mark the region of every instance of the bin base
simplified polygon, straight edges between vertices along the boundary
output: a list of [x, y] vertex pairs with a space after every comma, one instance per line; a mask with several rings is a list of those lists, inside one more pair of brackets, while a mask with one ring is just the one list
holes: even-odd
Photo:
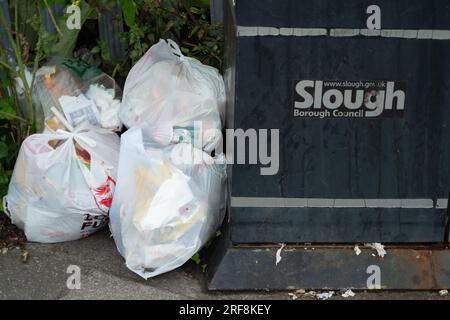
[[361, 246], [361, 253], [357, 256], [353, 246], [307, 245], [287, 245], [281, 252], [281, 260], [276, 265], [276, 253], [281, 246], [277, 244], [271, 245], [233, 245], [223, 237], [216, 245], [210, 253], [207, 272], [208, 290], [279, 290], [306, 289], [335, 290], [351, 288], [365, 290], [374, 286], [379, 289], [388, 290], [434, 290], [450, 288], [450, 250], [442, 245], [406, 246], [386, 246], [387, 255], [383, 258], [379, 257], [375, 250]]

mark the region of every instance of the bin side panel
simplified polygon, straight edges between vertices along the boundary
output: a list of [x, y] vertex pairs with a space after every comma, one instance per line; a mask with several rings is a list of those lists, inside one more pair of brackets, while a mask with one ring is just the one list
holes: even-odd
[[[232, 127], [246, 129], [280, 129], [279, 172], [272, 176], [261, 176], [261, 165], [234, 165], [232, 169], [231, 197], [264, 199], [273, 198], [275, 203], [281, 203], [285, 199], [317, 199], [340, 200], [391, 199], [397, 201], [423, 200], [432, 206], [353, 208], [276, 207], [273, 203], [270, 208], [233, 206], [230, 211], [232, 241], [237, 242], [356, 242], [360, 241], [403, 242], [443, 242], [446, 219], [446, 205], [450, 183], [450, 78], [448, 72], [450, 65], [450, 41], [386, 36], [336, 36], [331, 33], [332, 28], [366, 28], [366, 8], [372, 2], [323, 0], [311, 1], [270, 1], [242, 0], [237, 2], [237, 24], [241, 26], [256, 26], [298, 28], [327, 28], [324, 36], [254, 36], [243, 33], [236, 39], [236, 65], [235, 90], [230, 97], [234, 101]], [[294, 118], [295, 85], [301, 80], [392, 81], [404, 83], [406, 91], [406, 103], [404, 113], [399, 117], [330, 119]], [[382, 29], [450, 29], [450, 4], [445, 1], [381, 1], [377, 3], [382, 9]], [[263, 33], [281, 31], [266, 29]]]

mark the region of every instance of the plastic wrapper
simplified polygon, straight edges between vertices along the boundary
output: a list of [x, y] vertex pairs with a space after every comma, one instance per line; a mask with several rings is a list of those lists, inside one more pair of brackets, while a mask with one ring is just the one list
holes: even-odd
[[[177, 44], [170, 40], [161, 40], [156, 45], [152, 46], [131, 70], [126, 80], [121, 108], [119, 115], [122, 122], [128, 127], [144, 124], [152, 128], [153, 133], [159, 141], [168, 144], [187, 137], [206, 152], [210, 152], [216, 149], [221, 142], [221, 132], [225, 111], [225, 94], [223, 78], [215, 68], [204, 65], [196, 59], [183, 56]], [[191, 133], [197, 132], [196, 137]]]
[[35, 242], [52, 243], [79, 239], [87, 236], [107, 225], [108, 214], [111, 204], [116, 182], [120, 145], [119, 137], [111, 131], [93, 127], [89, 127], [73, 133], [59, 130], [55, 133], [34, 134], [27, 138], [22, 144], [9, 187], [8, 193], [4, 200], [4, 209], [7, 214], [18, 227], [24, 230], [28, 240]]
[[41, 107], [44, 117], [46, 131], [54, 132], [60, 129], [66, 129], [63, 125], [51, 110], [54, 106], [66, 118], [72, 127], [76, 128], [85, 125], [89, 125], [96, 126], [115, 131], [120, 131], [122, 127], [118, 114], [120, 108], [121, 90], [112, 78], [96, 68], [74, 59], [68, 59], [54, 58], [49, 64], [37, 70], [34, 90], [34, 94]]
[[139, 127], [134, 127], [122, 136], [117, 187], [110, 214], [110, 228], [119, 251], [125, 259], [127, 267], [146, 279], [177, 268], [187, 261], [207, 242], [223, 220], [225, 209], [225, 193], [226, 171], [225, 160], [223, 156], [213, 158], [201, 150], [194, 148], [191, 144], [183, 143], [165, 146], [152, 142], [151, 132]]

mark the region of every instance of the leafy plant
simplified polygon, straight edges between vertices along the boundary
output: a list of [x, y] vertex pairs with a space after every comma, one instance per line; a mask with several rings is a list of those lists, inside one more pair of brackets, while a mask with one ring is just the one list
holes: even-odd
[[[6, 193], [9, 179], [11, 175], [18, 147], [26, 135], [33, 130], [34, 124], [34, 112], [33, 108], [31, 84], [28, 80], [27, 73], [28, 71], [26, 65], [29, 61], [29, 46], [23, 35], [19, 31], [19, 2], [16, 0], [12, 2], [14, 15], [13, 26], [12, 28], [6, 18], [6, 14], [0, 6], [0, 26], [3, 31], [1, 35], [4, 42], [8, 42], [9, 51], [4, 46], [0, 47], [0, 76], [1, 80], [0, 91], [0, 197]], [[37, 69], [38, 64], [41, 57], [40, 52], [42, 52], [41, 48], [36, 48], [37, 53], [33, 65], [33, 72]], [[19, 93], [15, 83], [22, 83], [23, 92]], [[37, 43], [42, 44], [38, 39]]]
[[209, 0], [203, 0], [119, 0], [120, 4], [128, 30], [121, 36], [128, 49], [128, 57], [121, 67], [122, 71], [126, 71], [154, 44], [161, 38], [170, 38], [179, 43], [183, 54], [196, 58], [204, 63], [221, 69], [222, 63], [223, 29], [221, 25], [210, 24], [209, 13]]
[[[76, 35], [68, 30], [64, 21], [64, 17], [57, 19], [54, 15], [51, 5], [65, 2], [60, 0], [10, 0], [9, 11], [0, 5], [0, 37], [5, 45], [0, 45], [0, 193], [0, 198], [6, 194], [8, 184], [21, 143], [27, 136], [35, 132], [38, 127], [38, 117], [33, 99], [33, 90], [36, 73], [42, 61], [51, 54], [70, 55], [70, 50], [76, 41]], [[49, 34], [44, 28], [42, 14], [48, 12], [56, 30], [57, 34]], [[83, 1], [78, 1], [82, 7], [82, 14], [88, 12], [89, 6]], [[11, 16], [11, 21], [6, 18]]]
[[204, 255], [205, 251], [209, 249], [214, 242], [218, 240], [222, 235], [222, 234], [221, 230], [217, 230], [215, 233], [214, 237], [207, 242], [202, 249], [193, 256], [192, 256], [190, 260], [192, 260], [196, 265], [200, 266], [201, 269], [204, 274], [206, 272], [207, 264], [205, 261]]

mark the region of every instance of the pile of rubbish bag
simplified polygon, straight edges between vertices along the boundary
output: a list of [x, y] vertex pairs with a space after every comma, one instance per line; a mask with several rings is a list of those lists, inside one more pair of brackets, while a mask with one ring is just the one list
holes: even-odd
[[[215, 68], [201, 64], [198, 60], [183, 56], [177, 44], [172, 41], [162, 41], [150, 48], [131, 70], [126, 80], [123, 99], [119, 115], [121, 120], [128, 128], [143, 124], [152, 127], [152, 133], [155, 140], [163, 144], [175, 143], [183, 139], [189, 139], [194, 145], [201, 145], [206, 152], [212, 152], [220, 145], [222, 136], [221, 132], [225, 114], [225, 92], [223, 79]], [[194, 136], [194, 132], [200, 133]]]
[[56, 133], [46, 133], [31, 135], [22, 144], [9, 187], [8, 194], [4, 200], [4, 210], [12, 218], [12, 222], [24, 231], [29, 241], [48, 243], [76, 240], [88, 236], [106, 225], [116, 181], [120, 146], [119, 137], [114, 133], [98, 128], [93, 127], [73, 132], [60, 130]]
[[65, 129], [65, 125], [57, 118], [51, 108], [56, 108], [65, 118], [72, 127], [77, 127], [81, 125], [88, 124], [116, 131], [120, 131], [122, 126], [118, 114], [121, 103], [121, 90], [112, 78], [96, 68], [74, 59], [62, 59], [54, 58], [49, 64], [39, 69], [36, 74], [35, 87], [34, 92], [42, 110], [45, 121], [44, 123], [46, 131], [55, 132], [59, 129]]
[[[7, 194], [3, 202], [5, 212], [11, 217], [12, 222], [24, 230], [29, 241], [49, 243], [81, 239], [108, 225], [121, 255], [125, 258], [127, 267], [146, 279], [177, 268], [190, 259], [211, 237], [223, 221], [226, 201], [226, 168], [225, 157], [222, 153], [222, 134], [225, 112], [225, 93], [223, 80], [218, 71], [182, 54], [177, 44], [170, 40], [159, 40], [129, 72], [123, 92], [112, 78], [95, 68], [73, 59], [54, 59], [37, 71], [33, 98], [43, 118], [42, 133], [31, 135], [22, 144]], [[128, 130], [119, 137], [124, 124]]]
[[72, 59], [55, 58], [36, 72], [34, 92], [35, 109], [40, 111], [37, 118], [42, 119], [40, 126], [43, 132], [31, 135], [22, 143], [9, 186], [8, 193], [3, 202], [4, 211], [11, 217], [13, 223], [23, 229], [29, 241], [52, 243], [79, 239], [86, 237], [107, 225], [109, 212], [116, 184], [120, 145], [119, 136], [114, 132], [122, 127], [118, 115], [120, 104], [121, 90], [113, 79], [99, 70], [80, 61]]
[[209, 239], [222, 222], [225, 202], [225, 164], [223, 155], [213, 158], [201, 150], [188, 143], [182, 143], [165, 146], [152, 141], [150, 132], [143, 127], [133, 127], [122, 136], [117, 188], [111, 209], [110, 218], [111, 230], [119, 251], [125, 259], [128, 267], [142, 277], [147, 278], [172, 270], [182, 265], [194, 255]]

